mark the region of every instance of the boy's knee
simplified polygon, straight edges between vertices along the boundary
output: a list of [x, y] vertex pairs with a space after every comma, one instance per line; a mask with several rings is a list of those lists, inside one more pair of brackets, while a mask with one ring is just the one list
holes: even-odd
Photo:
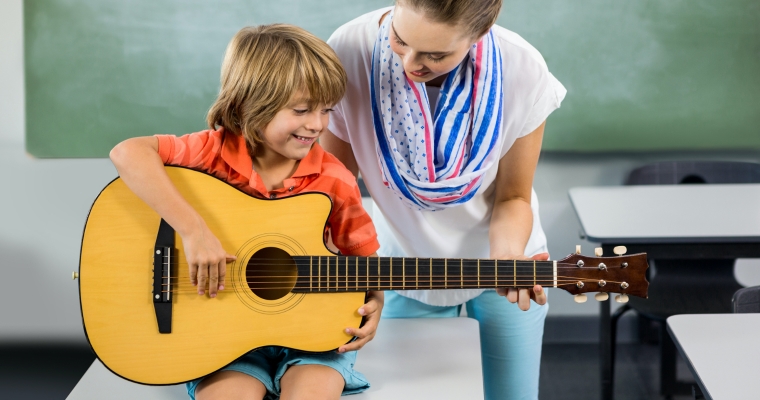
[[202, 400], [227, 399], [231, 398], [249, 400], [262, 400], [266, 394], [267, 391], [263, 383], [253, 377], [243, 373], [235, 371], [220, 371], [207, 377], [200, 382], [195, 390], [195, 400]]
[[282, 377], [280, 382], [281, 386], [281, 400], [304, 399], [306, 398], [311, 399], [332, 400], [339, 399], [344, 387], [345, 383], [341, 374], [333, 368], [323, 365], [295, 365], [288, 368], [288, 369]]

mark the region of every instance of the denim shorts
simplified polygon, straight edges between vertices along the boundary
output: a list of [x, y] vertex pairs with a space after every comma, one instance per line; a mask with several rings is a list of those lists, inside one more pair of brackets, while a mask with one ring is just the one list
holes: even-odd
[[[219, 371], [235, 371], [244, 373], [255, 378], [263, 383], [267, 390], [266, 400], [274, 400], [279, 398], [281, 391], [280, 380], [288, 368], [293, 365], [323, 365], [333, 368], [341, 374], [345, 382], [342, 394], [356, 394], [364, 391], [370, 387], [369, 383], [363, 375], [353, 369], [356, 358], [356, 351], [343, 353], [332, 352], [316, 353], [300, 351], [277, 346], [269, 346], [252, 351]], [[203, 378], [186, 383], [187, 390], [191, 399], [195, 400], [194, 394], [197, 386]]]

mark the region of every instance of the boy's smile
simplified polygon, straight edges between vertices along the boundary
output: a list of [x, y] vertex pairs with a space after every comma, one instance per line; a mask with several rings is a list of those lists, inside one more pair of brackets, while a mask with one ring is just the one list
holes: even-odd
[[306, 156], [329, 122], [329, 112], [333, 110], [325, 105], [310, 106], [309, 99], [300, 93], [295, 95], [289, 104], [279, 111], [261, 133], [261, 138], [264, 143], [258, 148], [254, 157], [254, 165], [262, 169], [277, 168], [292, 165]]

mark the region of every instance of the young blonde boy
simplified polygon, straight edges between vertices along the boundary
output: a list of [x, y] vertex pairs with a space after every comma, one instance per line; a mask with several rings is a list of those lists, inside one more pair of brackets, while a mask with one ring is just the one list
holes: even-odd
[[[355, 178], [336, 158], [322, 149], [316, 140], [327, 126], [331, 106], [341, 99], [346, 89], [346, 75], [336, 55], [324, 42], [300, 28], [277, 24], [244, 28], [237, 33], [227, 48], [222, 68], [220, 94], [207, 116], [208, 130], [177, 137], [170, 135], [131, 138], [117, 145], [109, 154], [123, 181], [175, 229], [182, 239], [193, 285], [197, 285], [198, 294], [216, 297], [218, 291], [224, 290], [227, 262], [236, 259], [225, 250], [200, 216], [175, 188], [164, 171], [163, 165], [179, 165], [207, 172], [256, 197], [277, 198], [305, 192], [323, 192], [330, 196], [334, 205], [328, 220], [330, 240], [344, 255], [373, 256], [379, 247], [373, 223], [363, 208]], [[369, 386], [365, 378], [353, 369], [356, 351], [374, 337], [383, 301], [382, 293], [371, 292], [368, 302], [358, 310], [368, 318], [363, 328], [344, 330], [358, 338], [333, 353], [314, 354], [274, 346], [255, 350], [214, 374], [187, 384], [189, 397], [200, 400], [228, 398], [260, 400], [264, 398], [299, 399], [336, 399], [342, 394], [362, 392]], [[198, 343], [213, 352], [215, 343]]]

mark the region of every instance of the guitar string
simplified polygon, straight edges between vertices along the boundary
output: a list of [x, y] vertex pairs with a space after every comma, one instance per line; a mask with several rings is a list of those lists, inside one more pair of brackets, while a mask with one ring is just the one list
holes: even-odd
[[[557, 269], [581, 270], [585, 271], [597, 269], [593, 266], [579, 267], [575, 264], [569, 263], [557, 263]], [[262, 263], [256, 262], [254, 266], [272, 267], [297, 265], [295, 263], [284, 262]], [[497, 260], [501, 263], [505, 261], [504, 265], [498, 265], [498, 268], [512, 269], [513, 265], [508, 263], [516, 260]], [[551, 261], [540, 261], [544, 263], [550, 263], [547, 265], [537, 265], [538, 268], [545, 269], [554, 267]], [[338, 263], [343, 269], [345, 264], [345, 259], [339, 259]], [[533, 266], [532, 263], [528, 265], [518, 265], [517, 268], [529, 268]], [[490, 269], [494, 267], [491, 265], [481, 265], [480, 269]], [[172, 264], [183, 266], [190, 264], [186, 262], [179, 262], [179, 261]], [[464, 269], [477, 269], [477, 266], [463, 266]], [[611, 269], [613, 268], [622, 269], [622, 267], [616, 266], [607, 266], [606, 269]], [[460, 269], [460, 267], [455, 263], [450, 266], [450, 268]], [[433, 268], [441, 268], [444, 266], [436, 263]], [[531, 262], [527, 260], [517, 260], [519, 262]], [[234, 265], [236, 261], [226, 263]], [[373, 268], [377, 267], [377, 264], [370, 266]], [[488, 261], [495, 261], [492, 259], [488, 259]], [[390, 266], [386, 264], [382, 267]], [[436, 260], [445, 260], [443, 259], [433, 259]], [[351, 264], [349, 268], [354, 267]], [[424, 268], [428, 268], [426, 264]], [[335, 264], [329, 264], [332, 266]]]
[[[278, 290], [285, 289], [292, 290], [305, 289], [303, 282], [299, 286], [297, 282], [252, 282], [255, 283], [264, 283], [268, 286], [260, 286], [252, 287], [249, 282], [248, 288], [252, 290]], [[381, 288], [385, 284], [389, 285], [395, 282], [377, 282], [379, 285], [348, 285], [351, 290], [369, 290]], [[197, 286], [191, 285], [189, 282], [181, 285], [175, 285], [175, 289], [170, 291], [176, 293], [193, 292], [197, 291]], [[347, 288], [338, 281], [337, 287], [324, 286], [320, 291], [341, 291]], [[577, 284], [578, 280], [558, 280], [556, 285], [560, 286]], [[528, 281], [518, 281], [518, 283], [526, 283], [526, 285], [518, 285], [519, 288], [528, 288], [533, 287], [533, 280]], [[480, 286], [476, 285], [464, 285], [460, 288], [494, 288], [490, 285]], [[553, 281], [537, 281], [536, 284], [541, 284], [542, 286], [553, 287]], [[269, 285], [274, 284], [287, 283], [287, 286], [278, 286], [274, 287]], [[611, 283], [610, 289], [614, 288], [614, 285], [620, 282], [608, 282]], [[500, 286], [498, 287], [509, 288], [515, 286]], [[440, 286], [433, 285], [432, 288], [440, 288]], [[439, 284], [444, 281], [432, 281]], [[420, 288], [426, 288], [429, 286], [420, 286]], [[615, 290], [606, 290], [609, 292], [615, 292]], [[334, 279], [329, 282], [334, 283]], [[596, 281], [587, 281], [593, 283]]]

